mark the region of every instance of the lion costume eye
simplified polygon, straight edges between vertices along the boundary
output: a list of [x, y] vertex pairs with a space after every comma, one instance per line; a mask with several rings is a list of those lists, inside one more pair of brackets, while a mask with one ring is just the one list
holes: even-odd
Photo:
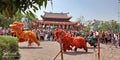
[[21, 28], [19, 26], [15, 26], [16, 30], [17, 29]]

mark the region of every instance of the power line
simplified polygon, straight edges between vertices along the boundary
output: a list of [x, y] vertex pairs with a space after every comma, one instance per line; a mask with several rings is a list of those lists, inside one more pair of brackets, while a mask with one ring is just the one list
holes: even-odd
[[120, 22], [120, 0], [118, 0], [118, 22]]
[[[120, 0], [118, 0], [118, 23], [120, 24]], [[120, 31], [120, 25], [118, 27], [118, 31]]]

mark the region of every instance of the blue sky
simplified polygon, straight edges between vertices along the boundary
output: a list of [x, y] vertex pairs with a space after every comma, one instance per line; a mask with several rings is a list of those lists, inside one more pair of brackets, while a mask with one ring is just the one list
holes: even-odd
[[43, 15], [44, 13], [44, 11], [50, 12], [61, 13], [61, 12], [65, 13], [69, 12], [69, 15], [73, 17], [72, 18], [71, 21], [75, 21], [82, 16], [84, 16], [84, 19], [87, 20], [91, 20], [95, 19], [100, 20], [113, 20], [111, 19], [116, 20], [118, 20], [118, 0], [53, 0], [53, 8], [52, 10], [51, 4], [49, 1], [46, 8], [47, 9], [43, 8], [42, 9], [37, 11], [36, 14], [39, 19], [41, 19], [40, 15]]

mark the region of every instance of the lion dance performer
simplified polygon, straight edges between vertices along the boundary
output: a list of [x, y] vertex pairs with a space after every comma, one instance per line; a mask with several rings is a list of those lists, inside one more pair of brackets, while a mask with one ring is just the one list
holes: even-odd
[[66, 52], [66, 50], [72, 50], [73, 46], [74, 47], [76, 48], [73, 50], [77, 51], [77, 48], [84, 48], [84, 49], [87, 53], [88, 50], [86, 41], [83, 37], [77, 36], [79, 37], [71, 37], [71, 34], [69, 33], [64, 32], [62, 29], [57, 29], [54, 31], [55, 39], [58, 43], [60, 38], [61, 38], [62, 43], [63, 47], [63, 51]]
[[17, 36], [18, 40], [18, 42], [23, 42], [28, 41], [28, 46], [32, 46], [30, 45], [34, 42], [39, 46], [40, 45], [40, 41], [38, 40], [37, 39], [37, 38], [34, 32], [30, 31], [23, 31], [22, 29], [24, 25], [23, 23], [15, 21], [15, 23], [14, 21], [11, 25], [10, 23], [10, 29], [12, 30], [12, 34], [13, 33]]

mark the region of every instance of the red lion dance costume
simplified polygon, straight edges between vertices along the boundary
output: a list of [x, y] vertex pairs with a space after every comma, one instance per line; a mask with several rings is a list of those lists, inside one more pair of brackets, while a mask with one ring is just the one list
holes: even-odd
[[63, 47], [63, 49], [66, 53], [66, 50], [72, 50], [73, 47], [75, 47], [75, 51], [77, 51], [77, 48], [85, 48], [83, 49], [87, 52], [88, 51], [87, 44], [84, 38], [79, 36], [80, 37], [71, 37], [71, 34], [70, 33], [66, 33], [61, 29], [57, 29], [55, 31], [54, 30], [55, 40], [59, 42], [60, 37], [61, 38]]
[[28, 41], [28, 46], [32, 46], [30, 45], [34, 42], [39, 46], [40, 45], [40, 41], [38, 40], [37, 39], [35, 33], [31, 31], [23, 31], [22, 28], [24, 25], [24, 24], [16, 21], [14, 22], [12, 22], [14, 23], [10, 25], [10, 29], [12, 30], [12, 34], [13, 32], [18, 38], [18, 42], [23, 42]]

